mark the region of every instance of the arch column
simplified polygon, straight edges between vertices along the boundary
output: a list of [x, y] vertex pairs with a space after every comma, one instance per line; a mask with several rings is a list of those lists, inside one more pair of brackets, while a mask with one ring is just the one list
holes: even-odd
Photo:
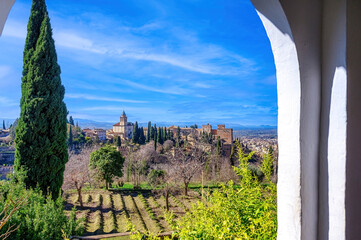
[[1, 37], [2, 33], [6, 19], [7, 19], [9, 12], [15, 2], [15, 0], [0, 0], [0, 35]]
[[[359, 239], [361, 234], [361, 209], [360, 205], [361, 195], [361, 129], [360, 124], [361, 120], [360, 47], [361, 38], [359, 12], [361, 12], [361, 2], [356, 0], [326, 0], [322, 1], [300, 0], [252, 0], [261, 18], [271, 42], [277, 71], [279, 100], [279, 152], [278, 215], [278, 239], [315, 239], [326, 240]], [[289, 45], [293, 43], [284, 41], [282, 48], [277, 43], [288, 36], [292, 39], [296, 50], [294, 54], [298, 59], [299, 83], [292, 79], [287, 80], [295, 86], [299, 87], [300, 95], [296, 95], [293, 88], [286, 89], [279, 85], [285, 83], [283, 71], [295, 72], [294, 68], [281, 61], [290, 54]], [[297, 129], [289, 120], [290, 116], [284, 116], [284, 110], [289, 107], [283, 91], [290, 91], [288, 102], [298, 100], [299, 118]], [[288, 136], [285, 130], [292, 131], [295, 136]], [[293, 169], [293, 175], [284, 171]], [[285, 154], [293, 151], [292, 156]], [[299, 138], [297, 143], [293, 137]]]

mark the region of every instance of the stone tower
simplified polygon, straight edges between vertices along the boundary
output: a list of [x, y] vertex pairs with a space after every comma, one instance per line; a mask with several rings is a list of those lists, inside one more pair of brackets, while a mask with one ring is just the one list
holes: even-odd
[[121, 116], [120, 117], [120, 125], [125, 126], [127, 126], [127, 117], [125, 112], [123, 109], [123, 112]]

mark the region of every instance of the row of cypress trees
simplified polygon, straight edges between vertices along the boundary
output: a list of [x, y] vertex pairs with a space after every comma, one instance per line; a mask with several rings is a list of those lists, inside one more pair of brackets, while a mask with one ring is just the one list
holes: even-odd
[[173, 140], [173, 132], [165, 127], [157, 127], [155, 123], [152, 127], [150, 120], [148, 123], [147, 133], [145, 137], [144, 132], [144, 128], [138, 126], [138, 122], [135, 122], [133, 129], [132, 143], [145, 144], [143, 143], [149, 142], [152, 140], [156, 141], [158, 143], [162, 144], [167, 140]]

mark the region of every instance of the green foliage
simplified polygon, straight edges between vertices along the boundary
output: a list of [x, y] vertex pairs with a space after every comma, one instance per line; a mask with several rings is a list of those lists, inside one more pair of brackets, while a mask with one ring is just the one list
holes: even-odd
[[147, 131], [146, 142], [148, 143], [151, 139], [151, 130], [152, 126], [151, 125], [151, 121], [149, 121], [148, 124]]
[[139, 138], [138, 143], [140, 144], [144, 144], [146, 140], [144, 133], [144, 130], [142, 126], [140, 129], [139, 127]]
[[154, 149], [156, 152], [157, 148], [157, 138], [158, 140], [157, 133], [157, 128], [155, 123], [154, 128]]
[[39, 189], [26, 189], [24, 184], [13, 181], [2, 182], [0, 186], [0, 209], [2, 209], [7, 203], [11, 205], [15, 202], [11, 200], [19, 199], [26, 196], [24, 205], [18, 210], [14, 214], [10, 220], [4, 228], [0, 230], [0, 235], [11, 225], [19, 226], [18, 230], [10, 235], [7, 239], [14, 240], [36, 240], [51, 239], [58, 240], [62, 239], [62, 231], [67, 235], [81, 235], [83, 232], [85, 219], [76, 220], [75, 215], [75, 209], [73, 209], [68, 218], [64, 212], [64, 203], [61, 197], [60, 197], [53, 201], [50, 195], [45, 198]]
[[163, 128], [161, 127], [158, 128], [157, 138], [157, 142], [161, 144], [165, 143], [164, 142], [164, 138], [163, 137], [164, 133], [163, 132]]
[[134, 126], [133, 128], [132, 143], [138, 143], [139, 139], [140, 135], [139, 137], [138, 122], [136, 121]]
[[117, 147], [121, 147], [121, 140], [120, 136], [117, 136], [117, 140], [116, 143]]
[[69, 133], [68, 142], [68, 146], [72, 147], [73, 143], [73, 136], [72, 129], [72, 125], [70, 125], [69, 128]]
[[15, 130], [18, 124], [18, 120], [17, 118], [11, 126], [10, 125], [9, 134], [10, 135], [12, 142], [15, 138]]
[[192, 125], [191, 124], [190, 128], [197, 129], [198, 127], [198, 125], [196, 124]]
[[218, 156], [222, 155], [222, 143], [220, 137], [218, 136], [216, 148], [217, 154]]
[[69, 124], [73, 126], [74, 126], [74, 121], [72, 116], [70, 116], [69, 119]]
[[25, 180], [27, 187], [34, 187], [39, 186], [45, 196], [49, 191], [55, 199], [58, 197], [63, 180], [63, 174], [68, 157], [67, 152], [67, 132], [66, 121], [67, 111], [65, 103], [63, 102], [65, 90], [61, 83], [60, 74], [60, 68], [57, 62], [57, 56], [54, 43], [50, 21], [46, 7], [45, 0], [37, 0], [32, 3], [31, 13], [28, 24], [27, 35], [24, 51], [24, 58], [22, 84], [21, 111], [20, 116], [16, 130], [15, 143], [16, 148], [15, 157], [15, 170], [19, 170], [23, 165], [27, 170], [27, 177]]
[[91, 153], [89, 164], [90, 170], [95, 170], [96, 175], [99, 180], [104, 180], [106, 183], [106, 188], [108, 189], [112, 181], [113, 177], [117, 176], [118, 178], [123, 176], [122, 168], [123, 169], [124, 158], [113, 146], [107, 145]]
[[166, 174], [167, 173], [163, 170], [159, 170], [153, 169], [149, 172], [148, 177], [148, 183], [152, 188], [156, 188], [158, 185], [162, 184], [163, 181]]
[[239, 167], [234, 168], [236, 172], [240, 177], [240, 186], [236, 188], [231, 180], [228, 184], [222, 186], [220, 190], [215, 190], [211, 196], [208, 196], [207, 201], [198, 202], [176, 225], [175, 228], [179, 239], [265, 239], [276, 239], [277, 226], [276, 203], [276, 185], [270, 181], [271, 172], [269, 167], [272, 166], [269, 158], [264, 158], [262, 166], [265, 176], [265, 181], [263, 184], [253, 175], [248, 166], [248, 161], [252, 158], [253, 152], [247, 155], [243, 153], [242, 146], [238, 143], [236, 143], [239, 155]]

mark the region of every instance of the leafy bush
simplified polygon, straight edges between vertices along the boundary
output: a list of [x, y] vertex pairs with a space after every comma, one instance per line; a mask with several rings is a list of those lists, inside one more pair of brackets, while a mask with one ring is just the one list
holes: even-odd
[[0, 230], [0, 236], [10, 225], [19, 226], [18, 230], [10, 235], [8, 239], [34, 240], [51, 239], [55, 240], [62, 239], [63, 231], [65, 235], [82, 234], [84, 226], [84, 219], [76, 220], [75, 217], [75, 209], [72, 210], [69, 217], [66, 216], [64, 212], [64, 203], [61, 197], [55, 200], [52, 200], [51, 196], [45, 197], [42, 194], [40, 190], [26, 189], [22, 183], [17, 183], [13, 180], [6, 182], [4, 181], [0, 183], [0, 209], [3, 209], [6, 204], [14, 204], [12, 200], [27, 196], [25, 204], [13, 214], [10, 220], [4, 228]]
[[[240, 179], [240, 184], [236, 187], [231, 181], [217, 189], [210, 195], [208, 195], [206, 201], [201, 201], [196, 204], [188, 211], [184, 217], [179, 220], [175, 220], [172, 212], [166, 212], [165, 219], [172, 227], [175, 235], [165, 239], [182, 239], [252, 239], [267, 240], [276, 239], [277, 231], [277, 217], [276, 186], [271, 180], [273, 158], [269, 155], [265, 155], [261, 166], [260, 167], [264, 176], [262, 183], [249, 167], [249, 162], [252, 157], [253, 153], [247, 154], [244, 153], [240, 144], [236, 143], [238, 149], [239, 161], [239, 167], [235, 167], [234, 169]], [[132, 236], [132, 239], [143, 239], [143, 234], [136, 231], [136, 234]], [[157, 240], [161, 238], [153, 234], [149, 234], [148, 239]]]
[[243, 152], [241, 144], [237, 143], [240, 167], [233, 168], [240, 177], [240, 187], [235, 189], [232, 181], [225, 185], [220, 189], [213, 192], [212, 196], [208, 197], [207, 201], [197, 203], [177, 224], [176, 230], [180, 239], [276, 239], [277, 228], [276, 199], [276, 185], [270, 180], [272, 172], [272, 158], [264, 157], [261, 168], [264, 175], [264, 181], [262, 184], [249, 168], [249, 160], [253, 153], [246, 155]]

